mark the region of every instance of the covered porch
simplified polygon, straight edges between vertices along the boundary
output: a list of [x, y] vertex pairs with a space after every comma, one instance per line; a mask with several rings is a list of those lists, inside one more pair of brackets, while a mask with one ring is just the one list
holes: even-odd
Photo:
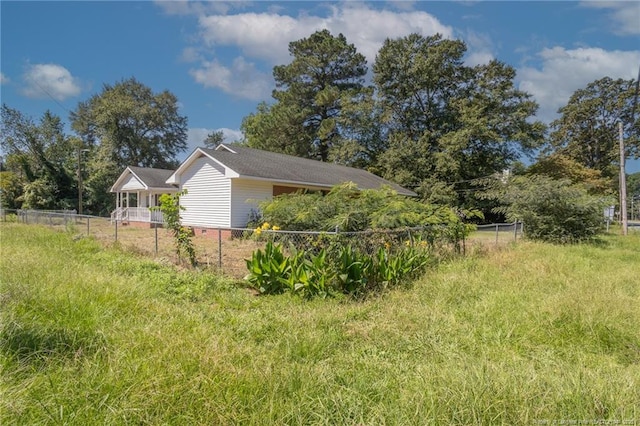
[[160, 224], [164, 223], [162, 212], [153, 208], [159, 206], [159, 199], [162, 194], [169, 194], [179, 192], [177, 187], [165, 182], [174, 171], [161, 169], [144, 168], [129, 166], [120, 176], [110, 190], [116, 195], [115, 209], [111, 214], [111, 220], [128, 223], [137, 223]]
[[112, 221], [116, 220], [122, 222], [139, 222], [163, 224], [163, 213], [152, 208], [159, 205], [158, 199], [161, 193], [155, 193], [151, 192], [147, 193], [140, 191], [133, 192], [116, 192], [116, 209], [112, 212], [111, 217]]

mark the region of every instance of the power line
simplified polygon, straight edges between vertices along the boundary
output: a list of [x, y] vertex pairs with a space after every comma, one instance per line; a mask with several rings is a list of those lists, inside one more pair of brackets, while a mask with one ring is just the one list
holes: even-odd
[[72, 114], [72, 111], [70, 110], [62, 104], [54, 97], [43, 87], [38, 83], [38, 81], [31, 77], [29, 77], [29, 80], [35, 84], [41, 90], [52, 100], [59, 106], [63, 109], [70, 114]]

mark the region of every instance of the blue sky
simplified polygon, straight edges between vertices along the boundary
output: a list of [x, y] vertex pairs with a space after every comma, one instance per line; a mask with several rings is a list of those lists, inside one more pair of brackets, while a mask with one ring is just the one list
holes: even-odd
[[[182, 114], [189, 118], [189, 152], [198, 145], [210, 130], [223, 130], [228, 141], [241, 137], [239, 129], [243, 117], [253, 112], [260, 101], [269, 100], [274, 84], [271, 72], [273, 66], [289, 62], [288, 43], [307, 36], [316, 30], [327, 28], [334, 34], [343, 33], [372, 64], [378, 49], [387, 37], [394, 38], [417, 32], [426, 35], [437, 33], [464, 40], [468, 46], [467, 63], [478, 64], [495, 58], [516, 67], [518, 87], [532, 94], [540, 105], [539, 118], [548, 123], [574, 91], [603, 76], [630, 79], [636, 77], [640, 63], [640, 2], [591, 1], [587, 2], [484, 2], [471, 1], [411, 2], [315, 2], [311, 1], [289, 2], [195, 2], [179, 1], [39, 2], [2, 0], [0, 4], [0, 97], [2, 102], [35, 118], [48, 109], [65, 119], [78, 103], [101, 91], [102, 87], [133, 76], [156, 91], [167, 89], [179, 98]], [[640, 171], [640, 160], [628, 163], [629, 172]]]

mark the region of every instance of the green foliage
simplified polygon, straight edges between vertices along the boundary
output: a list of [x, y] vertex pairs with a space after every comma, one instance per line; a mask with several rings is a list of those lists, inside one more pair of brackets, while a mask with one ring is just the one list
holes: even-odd
[[214, 149], [220, 144], [224, 141], [224, 133], [220, 130], [216, 131], [213, 131], [209, 133], [206, 137], [203, 142], [204, 146], [208, 148]]
[[355, 295], [364, 292], [368, 284], [371, 285], [374, 283], [369, 282], [373, 271], [373, 258], [357, 251], [350, 246], [347, 246], [342, 249], [338, 259], [337, 284], [338, 288], [345, 293]]
[[86, 182], [88, 207], [95, 212], [104, 212], [109, 210], [113, 204], [113, 195], [109, 193], [109, 189], [123, 169], [129, 166], [151, 167], [169, 169], [174, 168], [177, 164], [177, 155], [187, 148], [187, 118], [179, 114], [178, 99], [168, 91], [156, 93], [133, 77], [111, 85], [105, 84], [102, 92], [79, 104], [71, 116], [71, 127], [82, 139], [85, 146], [92, 148], [96, 151], [87, 165], [89, 177]]
[[499, 180], [495, 182], [492, 189], [487, 192], [484, 196], [497, 200], [503, 205], [496, 209], [505, 214], [508, 220], [513, 221], [519, 220], [523, 222], [525, 227], [525, 236], [530, 239], [558, 243], [574, 243], [591, 240], [604, 231], [604, 219], [603, 215], [604, 207], [611, 202], [605, 198], [590, 195], [584, 185], [574, 184], [567, 180], [557, 180], [541, 175], [518, 176], [505, 183]]
[[17, 174], [11, 171], [0, 171], [0, 206], [7, 209], [19, 209], [21, 206], [21, 196], [23, 192], [23, 187], [24, 183]]
[[560, 118], [553, 122], [549, 143], [546, 147], [547, 152], [556, 152], [568, 157], [589, 169], [599, 170], [604, 178], [615, 178], [619, 161], [619, 138], [618, 123], [622, 121], [627, 156], [637, 158], [640, 153], [640, 120], [631, 116], [635, 89], [635, 81], [604, 77], [589, 84], [573, 93], [567, 104], [560, 109]]
[[251, 259], [246, 260], [247, 268], [250, 272], [245, 278], [253, 288], [264, 294], [278, 294], [293, 287], [290, 279], [292, 270], [290, 258], [284, 255], [281, 246], [268, 242], [265, 247], [264, 252], [259, 249], [254, 251]]
[[65, 134], [61, 119], [47, 110], [38, 122], [3, 104], [1, 109], [0, 144], [6, 157], [2, 166], [16, 178], [11, 178], [7, 175], [3, 175], [3, 203], [9, 203], [15, 207], [22, 207], [40, 209], [66, 209], [77, 207], [77, 141]]
[[371, 229], [387, 229], [431, 225], [440, 225], [451, 226], [461, 221], [452, 209], [430, 205], [398, 194], [390, 188], [359, 190], [351, 183], [334, 186], [326, 196], [318, 193], [305, 193], [283, 194], [260, 204], [264, 220], [285, 230], [334, 231], [338, 228], [341, 232], [360, 231]]
[[635, 196], [640, 197], [640, 172], [636, 172], [627, 176], [626, 182], [627, 184], [627, 194], [631, 196]]
[[589, 192], [593, 194], [605, 194], [611, 191], [613, 181], [609, 178], [603, 178], [601, 170], [592, 169], [585, 166], [574, 159], [557, 152], [550, 155], [539, 158], [537, 162], [530, 166], [527, 171], [527, 174], [539, 174], [547, 176], [554, 179], [567, 179], [575, 184], [579, 183], [585, 185]]
[[244, 277], [251, 287], [263, 294], [280, 294], [288, 291], [308, 299], [316, 297], [325, 297], [335, 292], [356, 296], [361, 296], [376, 291], [400, 285], [403, 279], [412, 279], [428, 265], [428, 250], [424, 247], [407, 247], [401, 248], [392, 253], [387, 247], [381, 247], [371, 256], [350, 245], [335, 246], [330, 250], [321, 249], [315, 256], [312, 251], [298, 250], [291, 246], [288, 255], [284, 253], [282, 246], [268, 241], [263, 252], [260, 248], [254, 251], [251, 259], [245, 260], [249, 273]]
[[487, 64], [471, 67], [464, 65], [465, 43], [459, 40], [444, 39], [441, 35], [427, 36], [412, 34], [403, 38], [386, 40], [379, 52], [373, 70], [381, 111], [381, 119], [388, 129], [387, 148], [379, 157], [379, 167], [385, 177], [407, 187], [414, 188], [422, 197], [431, 202], [457, 205], [476, 206], [477, 202], [472, 195], [471, 181], [501, 171], [517, 160], [523, 152], [530, 152], [542, 142], [545, 126], [540, 122], [530, 122], [538, 107], [530, 95], [517, 89], [514, 83], [515, 69], [495, 60]]
[[293, 249], [291, 258], [291, 274], [289, 278], [289, 287], [294, 293], [299, 294], [306, 299], [310, 299], [314, 297], [326, 297], [330, 294], [332, 283], [335, 273], [328, 260], [326, 251], [322, 250], [316, 255], [310, 255], [302, 251], [297, 251]]
[[365, 57], [357, 52], [353, 44], [348, 44], [346, 38], [341, 34], [334, 36], [327, 30], [317, 31], [306, 38], [290, 43], [288, 48], [293, 60], [288, 64], [274, 67], [273, 73], [276, 84], [273, 96], [277, 102], [271, 108], [262, 103], [258, 108], [258, 112], [245, 118], [241, 127], [251, 147], [290, 154], [327, 161], [331, 150], [342, 142], [341, 127], [339, 123], [343, 103], [346, 99], [358, 96], [363, 87], [364, 77], [367, 71]]
[[185, 209], [179, 203], [180, 196], [186, 194], [186, 189], [180, 193], [174, 194], [162, 194], [159, 199], [160, 206], [151, 208], [161, 211], [163, 214], [164, 221], [167, 227], [171, 232], [174, 238], [176, 246], [176, 252], [179, 258], [184, 253], [187, 257], [192, 268], [197, 265], [195, 250], [192, 239], [192, 234], [189, 228], [182, 226], [180, 220], [180, 211]]

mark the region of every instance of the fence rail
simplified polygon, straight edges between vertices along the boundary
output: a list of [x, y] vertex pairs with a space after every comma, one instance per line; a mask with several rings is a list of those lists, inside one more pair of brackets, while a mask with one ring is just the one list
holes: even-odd
[[[270, 241], [307, 250], [318, 250], [338, 245], [349, 244], [372, 255], [381, 245], [390, 248], [418, 244], [463, 253], [470, 244], [499, 245], [519, 240], [523, 233], [523, 223], [499, 223], [478, 226], [476, 232], [466, 239], [461, 239], [444, 227], [431, 226], [382, 231], [330, 232], [286, 231], [281, 230], [233, 228], [195, 229], [193, 239], [199, 264], [218, 269], [231, 276], [241, 277], [247, 273], [244, 259], [250, 258], [253, 251]], [[168, 230], [149, 222], [137, 222], [110, 217], [99, 217], [87, 215], [79, 215], [71, 211], [12, 210], [0, 209], [0, 220], [7, 222], [17, 222], [32, 225], [42, 225], [84, 236], [90, 236], [106, 244], [117, 244], [133, 252], [151, 256], [171, 262], [178, 261], [175, 251], [174, 241]]]

